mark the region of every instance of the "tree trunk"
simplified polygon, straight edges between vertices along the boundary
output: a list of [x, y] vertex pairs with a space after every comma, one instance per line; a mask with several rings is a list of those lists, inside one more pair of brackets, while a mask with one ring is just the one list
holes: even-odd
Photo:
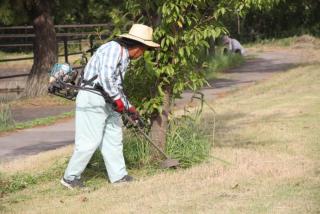
[[171, 92], [170, 87], [168, 87], [164, 90], [165, 96], [164, 94], [163, 106], [163, 110], [161, 114], [156, 114], [152, 119], [151, 129], [150, 131], [151, 137], [154, 143], [160, 147], [163, 151], [165, 148], [166, 141], [166, 137], [168, 122], [168, 118], [170, 110]]
[[31, 12], [33, 21], [33, 25], [35, 33], [34, 43], [33, 47], [34, 59], [33, 65], [26, 84], [25, 93], [26, 96], [30, 97], [47, 94], [48, 76], [48, 72], [55, 62], [57, 62], [57, 53], [56, 38], [56, 34], [52, 18], [50, 12], [50, 0], [42, 0], [35, 2]]

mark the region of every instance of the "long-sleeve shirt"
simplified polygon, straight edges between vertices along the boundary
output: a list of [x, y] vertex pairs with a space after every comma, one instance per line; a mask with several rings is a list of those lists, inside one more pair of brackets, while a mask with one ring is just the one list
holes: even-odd
[[[126, 71], [130, 61], [129, 56], [128, 50], [124, 47], [122, 48], [116, 41], [111, 41], [99, 47], [95, 53], [89, 61], [85, 68], [84, 75], [84, 79], [88, 80], [98, 74], [98, 78], [93, 82], [94, 84], [99, 83], [108, 94], [114, 100], [121, 98], [125, 105], [130, 105], [127, 99], [122, 90], [123, 89], [122, 82], [124, 78]], [[122, 77], [121, 79], [120, 74]]]
[[241, 54], [244, 54], [245, 50], [244, 49], [240, 43], [240, 42], [235, 39], [231, 39], [231, 37], [229, 41], [229, 45], [228, 47], [229, 51], [234, 52], [236, 52], [236, 50], [240, 50]]

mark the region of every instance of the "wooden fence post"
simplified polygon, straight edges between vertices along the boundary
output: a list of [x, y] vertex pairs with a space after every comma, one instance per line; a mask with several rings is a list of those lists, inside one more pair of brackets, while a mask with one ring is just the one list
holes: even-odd
[[90, 42], [90, 51], [92, 57], [94, 52], [93, 49], [93, 37], [91, 34], [89, 38]]
[[64, 52], [65, 62], [68, 63], [69, 63], [68, 60], [68, 50], [67, 37], [65, 37], [63, 38], [64, 48]]
[[82, 48], [81, 39], [79, 39], [79, 51], [82, 51]]

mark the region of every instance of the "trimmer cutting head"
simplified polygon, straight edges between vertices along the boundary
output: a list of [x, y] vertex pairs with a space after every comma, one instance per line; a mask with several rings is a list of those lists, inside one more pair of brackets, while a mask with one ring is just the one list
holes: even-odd
[[175, 168], [179, 166], [180, 164], [178, 160], [174, 159], [167, 159], [160, 163], [161, 168], [165, 169], [168, 168]]

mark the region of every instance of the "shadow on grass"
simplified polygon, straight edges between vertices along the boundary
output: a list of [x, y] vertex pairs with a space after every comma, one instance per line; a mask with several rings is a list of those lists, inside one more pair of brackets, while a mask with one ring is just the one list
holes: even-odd
[[[277, 114], [268, 115], [260, 118], [253, 119], [249, 119], [245, 122], [241, 119], [250, 118], [250, 115], [245, 114], [241, 113], [237, 113], [233, 114], [227, 114], [217, 115], [216, 118], [217, 123], [216, 128], [215, 142], [215, 146], [220, 147], [248, 148], [252, 146], [266, 146], [280, 142], [277, 140], [264, 140], [260, 139], [258, 140], [253, 136], [246, 136], [241, 133], [241, 129], [246, 129], [246, 126], [254, 126], [258, 123], [273, 123], [279, 118], [283, 118], [283, 115], [277, 113]], [[242, 122], [235, 123], [234, 120], [238, 120]], [[229, 136], [232, 135], [232, 137]]]

